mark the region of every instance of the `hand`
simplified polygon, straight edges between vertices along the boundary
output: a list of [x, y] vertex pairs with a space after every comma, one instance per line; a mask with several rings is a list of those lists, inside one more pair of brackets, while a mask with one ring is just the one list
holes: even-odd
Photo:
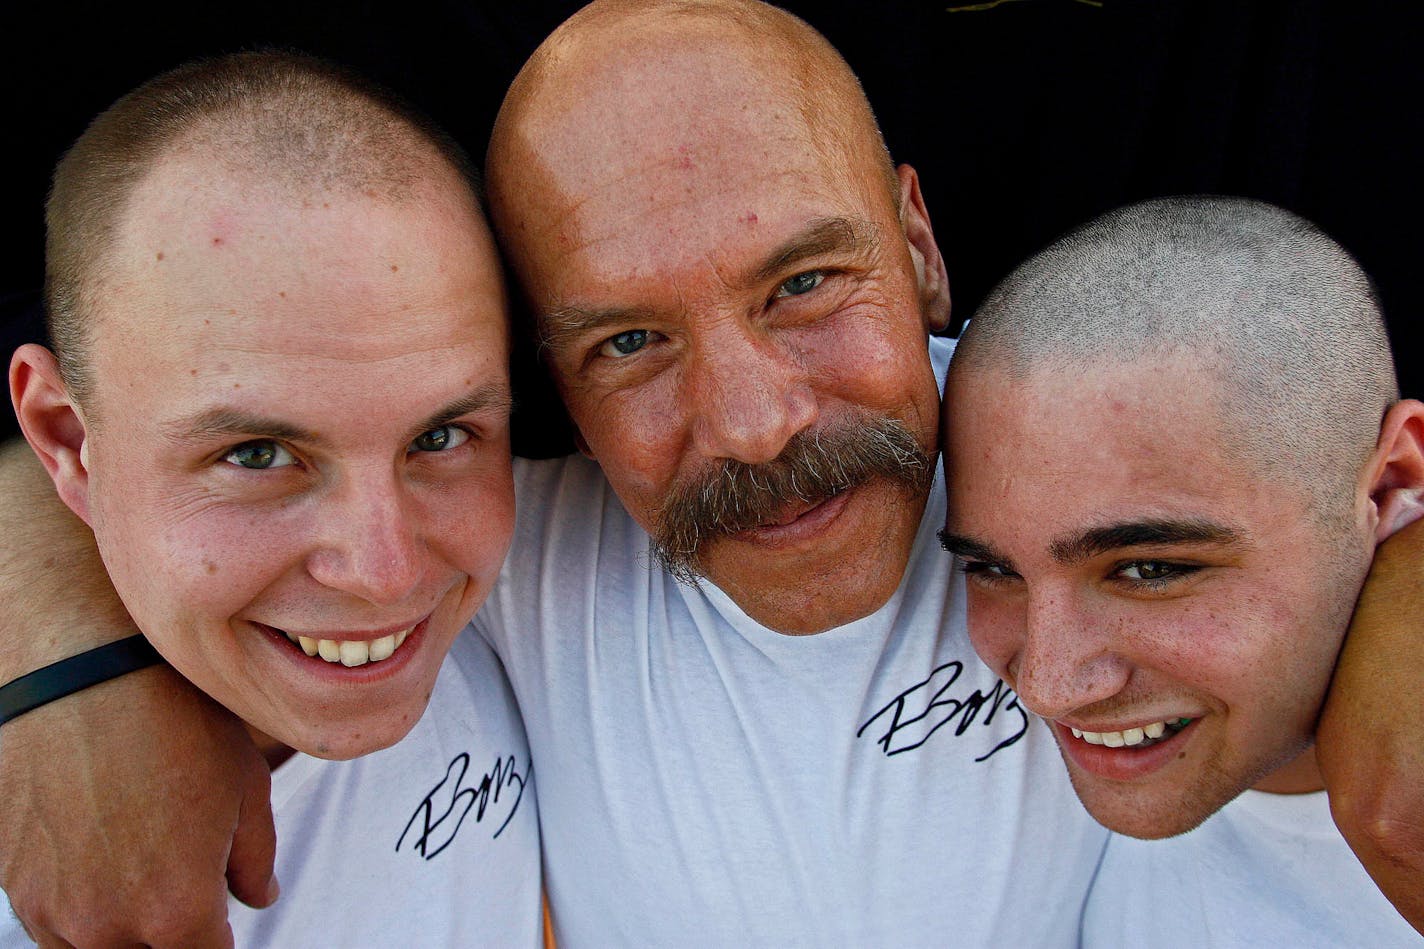
[[40, 945], [100, 946], [145, 944], [157, 947], [232, 947], [233, 937], [227, 922], [227, 891], [254, 908], [269, 905], [278, 895], [273, 868], [275, 837], [270, 808], [270, 771], [240, 721], [164, 665], [132, 673], [29, 712], [0, 728], [0, 880], [19, 918]]
[[1378, 548], [1371, 573], [1357, 606], [1317, 732], [1317, 756], [1329, 793], [1332, 813], [1339, 829], [1383, 893], [1415, 928], [1424, 934], [1424, 720], [1418, 712], [1424, 692], [1424, 523], [1423, 519], [1396, 533]]

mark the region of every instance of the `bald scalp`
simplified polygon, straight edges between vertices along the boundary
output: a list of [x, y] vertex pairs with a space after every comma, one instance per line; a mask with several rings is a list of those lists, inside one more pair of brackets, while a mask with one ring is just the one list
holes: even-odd
[[539, 138], [555, 116], [637, 115], [640, 97], [627, 87], [635, 75], [659, 75], [668, 79], [662, 89], [696, 76], [681, 93], [676, 108], [685, 115], [731, 114], [750, 106], [736, 93], [736, 84], [754, 78], [760, 88], [780, 94], [811, 134], [806, 146], [830, 161], [858, 166], [881, 178], [894, 208], [899, 209], [899, 182], [870, 105], [855, 74], [828, 41], [805, 22], [782, 9], [752, 0], [603, 0], [587, 5], [563, 23], [535, 50], [510, 87], [493, 128], [486, 164], [491, 217], [497, 233], [508, 242], [526, 227], [522, 199], [542, 185], [536, 168], [546, 153]]
[[1141, 364], [1144, 372], [1190, 372], [1203, 381], [1202, 397], [1216, 403], [1225, 448], [1260, 471], [1306, 488], [1324, 520], [1346, 518], [1360, 468], [1374, 449], [1384, 413], [1399, 396], [1384, 320], [1370, 279], [1342, 247], [1304, 219], [1266, 203], [1238, 198], [1203, 196], [1151, 200], [1113, 211], [1072, 232], [1017, 268], [986, 298], [960, 341], [950, 371], [956, 380], [985, 369], [1024, 381], [1039, 373], [1076, 373]]
[[345, 195], [359, 192], [399, 200], [442, 165], [454, 170], [475, 198], [479, 190], [472, 164], [458, 145], [421, 114], [393, 94], [336, 65], [298, 53], [264, 50], [187, 63], [136, 88], [97, 117], [58, 163], [46, 207], [46, 307], [51, 338], [69, 394], [80, 404], [93, 402], [87, 357], [96, 321], [103, 317], [102, 283], [137, 187], [169, 159], [196, 159], [217, 176], [241, 180], [268, 192]]

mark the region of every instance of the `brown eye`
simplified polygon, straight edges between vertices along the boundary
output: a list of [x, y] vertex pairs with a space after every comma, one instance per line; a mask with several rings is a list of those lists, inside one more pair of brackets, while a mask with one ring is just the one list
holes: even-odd
[[1125, 580], [1159, 584], [1177, 580], [1199, 571], [1200, 567], [1196, 565], [1158, 561], [1138, 561], [1128, 563], [1119, 568], [1117, 574]]

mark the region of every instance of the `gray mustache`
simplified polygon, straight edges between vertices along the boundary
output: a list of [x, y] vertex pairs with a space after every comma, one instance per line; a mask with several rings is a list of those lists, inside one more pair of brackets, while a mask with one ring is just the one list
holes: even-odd
[[729, 459], [674, 489], [657, 516], [654, 537], [654, 557], [675, 578], [693, 584], [701, 574], [699, 555], [709, 541], [776, 521], [791, 503], [816, 504], [875, 478], [886, 478], [919, 493], [927, 492], [933, 480], [933, 459], [898, 418], [861, 412], [850, 419], [794, 434], [776, 459], [755, 466]]

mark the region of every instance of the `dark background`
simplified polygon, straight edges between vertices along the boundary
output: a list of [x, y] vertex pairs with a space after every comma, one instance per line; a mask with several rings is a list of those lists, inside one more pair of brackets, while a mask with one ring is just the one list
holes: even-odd
[[[1314, 220], [1356, 254], [1381, 288], [1405, 395], [1424, 397], [1421, 319], [1421, 104], [1420, 19], [1403, 3], [1216, 0], [1028, 0], [875, 2], [784, 3], [824, 32], [860, 74], [896, 159], [916, 165], [950, 273], [958, 325], [1011, 266], [1071, 226], [1118, 204], [1152, 195], [1207, 192], [1249, 195], [1280, 204]], [[5, 350], [41, 335], [42, 205], [51, 166], [92, 116], [142, 80], [192, 57], [266, 45], [295, 46], [344, 62], [397, 89], [433, 115], [479, 159], [505, 87], [529, 53], [579, 2], [278, 3], [263, 1], [216, 5], [7, 5], [0, 15], [0, 100], [6, 137], [0, 215], [9, 233], [0, 278]], [[522, 364], [515, 448], [529, 455], [566, 450], [565, 434], [538, 374]]]

